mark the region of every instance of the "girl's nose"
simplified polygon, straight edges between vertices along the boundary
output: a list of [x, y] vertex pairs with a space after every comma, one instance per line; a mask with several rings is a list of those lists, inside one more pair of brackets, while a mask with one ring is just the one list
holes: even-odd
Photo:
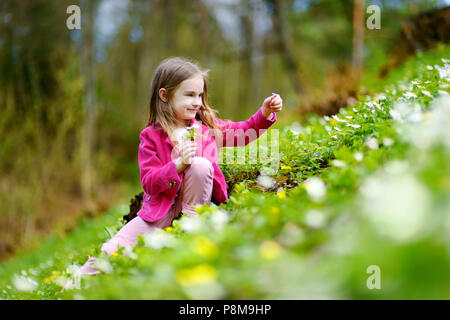
[[202, 99], [200, 98], [196, 98], [193, 105], [196, 107], [200, 107], [202, 104]]

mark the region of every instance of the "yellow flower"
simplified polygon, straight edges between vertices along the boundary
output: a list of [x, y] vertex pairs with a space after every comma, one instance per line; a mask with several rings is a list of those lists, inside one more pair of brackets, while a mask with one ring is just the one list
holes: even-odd
[[113, 255], [112, 256], [116, 257], [120, 255], [116, 252], [115, 252], [111, 254]]
[[218, 254], [218, 248], [213, 241], [208, 238], [208, 237], [203, 236], [199, 236], [195, 238], [194, 247], [195, 245], [194, 250], [199, 254], [206, 257], [216, 257]]
[[289, 166], [283, 165], [281, 167], [282, 170], [289, 169], [293, 169]]
[[277, 192], [277, 197], [281, 199], [285, 198], [286, 196], [286, 192], [283, 188], [283, 190], [278, 193]]
[[214, 282], [217, 277], [215, 268], [210, 265], [206, 264], [201, 264], [189, 269], [180, 269], [176, 274], [176, 280], [179, 284], [183, 286]]
[[273, 215], [279, 214], [280, 210], [278, 207], [272, 207], [271, 206], [270, 211]]
[[330, 120], [330, 122], [333, 126], [334, 125], [337, 123], [337, 120], [333, 118]]
[[166, 227], [164, 230], [168, 232], [171, 232], [173, 229], [173, 227], [169, 226], [170, 227]]
[[268, 259], [273, 259], [279, 256], [281, 250], [281, 246], [276, 242], [272, 240], [267, 240], [269, 241], [264, 241], [260, 246], [260, 253], [263, 258]]
[[58, 271], [54, 270], [53, 272], [52, 270], [52, 275], [44, 279], [44, 282], [48, 282], [53, 281], [56, 277], [58, 273]]

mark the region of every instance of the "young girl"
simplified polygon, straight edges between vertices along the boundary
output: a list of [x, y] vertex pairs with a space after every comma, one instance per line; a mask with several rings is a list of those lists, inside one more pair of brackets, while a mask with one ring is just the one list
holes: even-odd
[[[143, 205], [135, 218], [130, 221], [112, 238], [102, 246], [101, 250], [111, 255], [121, 246], [136, 245], [138, 234], [145, 234], [156, 228], [165, 228], [171, 225], [173, 220], [182, 214], [196, 215], [193, 205], [198, 204], [223, 203], [228, 199], [227, 186], [225, 179], [218, 165], [218, 148], [225, 146], [241, 146], [246, 145], [257, 138], [277, 120], [276, 113], [282, 109], [282, 99], [277, 93], [265, 99], [262, 105], [250, 119], [240, 122], [224, 121], [215, 117], [216, 111], [207, 104], [207, 78], [208, 70], [203, 70], [196, 64], [183, 58], [168, 58], [157, 67], [152, 83], [148, 125], [140, 134], [140, 142], [138, 156], [141, 183], [144, 191]], [[95, 258], [91, 257], [80, 270], [84, 274], [96, 274], [100, 272], [94, 266]], [[191, 130], [195, 130], [196, 136], [189, 136]], [[246, 134], [250, 130], [256, 134]]]

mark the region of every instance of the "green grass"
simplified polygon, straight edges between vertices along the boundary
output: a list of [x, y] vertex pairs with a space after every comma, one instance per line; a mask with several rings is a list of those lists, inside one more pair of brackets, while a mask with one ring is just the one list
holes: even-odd
[[[120, 219], [127, 211], [127, 204], [114, 208], [102, 218], [84, 221], [74, 232], [63, 238], [52, 236], [35, 252], [17, 256], [0, 266], [0, 297], [4, 299], [305, 299], [329, 298], [346, 299], [419, 299], [450, 298], [450, 276], [448, 272], [450, 251], [449, 188], [449, 157], [450, 143], [448, 134], [449, 104], [449, 65], [450, 51], [449, 46], [440, 46], [435, 50], [413, 57], [381, 83], [372, 85], [379, 93], [372, 97], [361, 97], [354, 107], [343, 108], [334, 118], [311, 115], [306, 126], [295, 123], [280, 128], [280, 168], [271, 174], [276, 184], [267, 190], [256, 182], [260, 173], [271, 173], [265, 162], [252, 165], [222, 165], [223, 172], [234, 188], [227, 203], [220, 206], [202, 206], [197, 208], [198, 217], [177, 219], [172, 227], [161, 232], [159, 239], [140, 237], [137, 246], [129, 251], [120, 250], [118, 254], [110, 257], [100, 253], [101, 244], [122, 226]], [[61, 289], [76, 268], [84, 263], [89, 255], [100, 257], [105, 271], [102, 275], [82, 277], [79, 288]], [[378, 266], [381, 289], [369, 289], [367, 283], [372, 275], [370, 266]], [[13, 278], [23, 274], [23, 287]], [[27, 290], [27, 278], [35, 281]], [[151, 246], [159, 243], [163, 247], [156, 249]]]

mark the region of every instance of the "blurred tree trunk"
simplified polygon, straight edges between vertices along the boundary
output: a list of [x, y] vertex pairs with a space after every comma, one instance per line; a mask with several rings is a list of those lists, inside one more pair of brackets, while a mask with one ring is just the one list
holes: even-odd
[[262, 75], [264, 66], [263, 67], [264, 55], [263, 45], [264, 39], [264, 34], [258, 29], [257, 20], [264, 11], [264, 4], [262, 0], [254, 0], [254, 13], [253, 26], [254, 33], [253, 38], [252, 65], [252, 74], [251, 76], [253, 80], [252, 83], [253, 87], [252, 90], [254, 98], [260, 98], [260, 101], [255, 102], [258, 104], [254, 107], [259, 107], [262, 102], [261, 97], [265, 97], [271, 93], [262, 93], [263, 85], [263, 79]]
[[96, 130], [97, 104], [95, 89], [95, 75], [94, 20], [98, 2], [89, 0], [90, 1], [83, 1], [81, 9], [82, 19], [85, 18], [85, 23], [82, 27], [81, 32], [82, 32], [80, 68], [81, 74], [84, 79], [83, 106], [83, 124], [81, 130], [80, 152], [81, 162], [81, 189], [83, 204], [88, 211], [95, 212], [94, 193], [96, 187], [94, 153]]
[[252, 11], [253, 9], [251, 1], [244, 1], [239, 8], [240, 32], [240, 59], [242, 63], [242, 69], [239, 73], [239, 77], [243, 80], [239, 82], [244, 86], [244, 90], [238, 90], [240, 98], [239, 100], [245, 103], [245, 110], [242, 110], [242, 106], [236, 106], [240, 112], [236, 113], [241, 117], [248, 112], [245, 111], [251, 110], [251, 104], [253, 92], [252, 87], [254, 80], [252, 76], [253, 74], [253, 32], [254, 32], [253, 28]]
[[165, 46], [166, 52], [171, 52], [176, 51], [177, 38], [176, 27], [177, 5], [176, 0], [166, 0], [159, 2], [163, 9], [163, 20], [165, 36]]
[[353, 34], [352, 43], [353, 47], [352, 52], [352, 76], [356, 79], [360, 77], [363, 61], [363, 54], [364, 32], [364, 0], [354, 0], [353, 11]]
[[198, 4], [198, 17], [196, 25], [198, 29], [198, 41], [196, 44], [197, 50], [196, 56], [198, 61], [204, 63], [207, 56], [210, 51], [210, 37], [211, 35], [209, 31], [209, 10], [204, 0], [200, 0]]
[[294, 55], [288, 43], [286, 31], [283, 21], [281, 10], [282, 10], [281, 5], [283, 1], [281, 0], [265, 0], [271, 8], [271, 16], [274, 33], [275, 38], [276, 48], [280, 53], [287, 72], [293, 86], [295, 90], [299, 93], [304, 91], [304, 87], [298, 65], [294, 57]]

